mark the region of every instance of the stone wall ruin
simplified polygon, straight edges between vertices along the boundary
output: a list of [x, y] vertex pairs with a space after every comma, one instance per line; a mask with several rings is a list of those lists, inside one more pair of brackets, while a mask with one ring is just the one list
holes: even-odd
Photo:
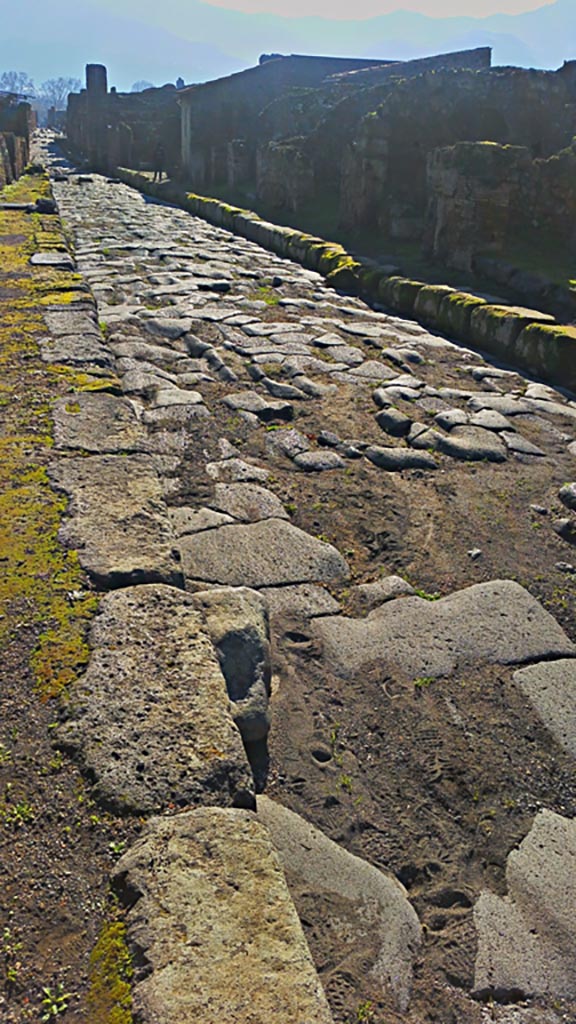
[[502, 253], [536, 230], [568, 254], [574, 244], [575, 201], [573, 140], [576, 135], [576, 62], [567, 62], [557, 71], [492, 67], [489, 47], [404, 62], [343, 60], [335, 58], [269, 55], [257, 66], [231, 76], [178, 90], [171, 86], [135, 94], [108, 92], [104, 67], [88, 65], [86, 91], [69, 97], [68, 136], [73, 150], [84, 154], [92, 165], [112, 174], [119, 167], [149, 171], [158, 141], [165, 147], [167, 171], [196, 193], [223, 197], [277, 219], [301, 219], [319, 213], [329, 234], [369, 235], [372, 246], [392, 253], [396, 243], [408, 243], [446, 265], [468, 272], [480, 261]]
[[106, 68], [102, 65], [86, 65], [86, 88], [79, 93], [68, 95], [67, 136], [70, 145], [76, 153], [83, 155], [92, 167], [107, 171], [121, 165], [141, 169], [152, 168], [155, 149], [160, 144], [164, 148], [167, 169], [176, 174], [180, 164], [180, 118], [176, 101], [177, 89], [172, 85], [148, 89], [138, 93], [118, 93], [114, 88], [108, 90]]
[[15, 181], [22, 174], [29, 159], [29, 152], [30, 136], [34, 126], [35, 118], [30, 105], [17, 97], [9, 94], [0, 94], [0, 188]]

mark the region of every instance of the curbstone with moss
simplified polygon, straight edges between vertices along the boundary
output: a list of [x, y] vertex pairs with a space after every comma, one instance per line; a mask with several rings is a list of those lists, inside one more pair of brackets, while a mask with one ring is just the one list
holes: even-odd
[[514, 341], [513, 348], [513, 359], [518, 365], [532, 373], [545, 376], [548, 380], [576, 392], [576, 326], [563, 326], [555, 324], [531, 323], [524, 328]]
[[408, 279], [401, 279], [396, 287], [396, 293], [397, 299], [395, 309], [404, 316], [413, 317], [414, 313], [415, 304], [418, 294], [425, 285], [421, 282], [415, 281]]
[[358, 294], [360, 289], [359, 275], [359, 271], [361, 264], [348, 255], [343, 255], [335, 268], [330, 271], [326, 276], [327, 283], [338, 289], [354, 294]]
[[445, 295], [439, 306], [437, 324], [438, 328], [458, 340], [467, 341], [470, 337], [470, 326], [472, 313], [478, 308], [487, 304], [486, 300], [474, 295], [463, 292], [454, 291]]
[[550, 315], [519, 307], [492, 305], [485, 304], [474, 309], [471, 315], [470, 326], [470, 340], [480, 348], [503, 358], [511, 358], [516, 340], [525, 327], [535, 322], [554, 324], [554, 318]]
[[360, 269], [358, 274], [360, 294], [368, 300], [375, 301], [378, 297], [381, 284], [388, 280], [390, 275], [380, 268], [364, 264], [360, 264]]
[[416, 298], [420, 290], [427, 286], [422, 282], [414, 281], [404, 277], [393, 275], [380, 283], [378, 290], [378, 296], [383, 303], [395, 311], [405, 316], [413, 316]]
[[439, 326], [440, 322], [440, 312], [444, 299], [448, 296], [455, 293], [456, 290], [446, 285], [426, 285], [421, 287], [415, 298], [414, 307], [414, 314], [418, 321], [424, 325], [435, 328]]

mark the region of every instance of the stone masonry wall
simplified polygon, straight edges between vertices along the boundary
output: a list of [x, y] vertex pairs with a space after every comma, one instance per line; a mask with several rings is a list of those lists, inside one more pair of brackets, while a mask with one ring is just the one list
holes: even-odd
[[486, 143], [461, 143], [455, 146], [436, 150], [429, 156], [427, 181], [428, 203], [425, 245], [434, 256], [450, 266], [470, 270], [476, 253], [499, 255], [526, 228], [550, 232], [568, 246], [573, 246], [576, 240], [574, 225], [576, 221], [576, 144], [548, 160], [534, 160], [527, 148]]
[[[506, 69], [496, 69], [486, 72], [434, 72], [397, 85], [371, 115], [365, 117], [346, 151], [340, 201], [340, 216], [343, 224], [376, 224], [390, 237], [420, 237], [427, 201], [427, 159], [430, 152], [439, 147], [466, 141], [490, 141], [528, 147], [533, 157], [548, 157], [569, 144], [576, 131], [576, 110], [568, 77], [560, 73]], [[381, 166], [381, 157], [386, 152], [386, 169]], [[380, 166], [374, 175], [374, 164]]]
[[296, 212], [314, 195], [314, 171], [310, 162], [302, 151], [301, 145], [302, 139], [293, 139], [280, 142], [270, 142], [260, 147], [257, 154], [257, 198], [269, 207]]
[[29, 159], [29, 143], [33, 122], [33, 115], [29, 104], [12, 102], [4, 99], [0, 104], [0, 188], [10, 183], [17, 179], [22, 173]]
[[169, 85], [159, 89], [149, 89], [139, 93], [118, 93], [113, 89], [108, 91], [104, 67], [104, 78], [93, 80], [89, 72], [89, 68], [101, 68], [101, 65], [87, 65], [87, 88], [68, 97], [67, 136], [73, 149], [86, 157], [93, 166], [108, 171], [117, 166], [128, 166], [145, 169], [152, 166], [156, 147], [161, 143], [165, 153], [166, 169], [174, 173], [180, 165], [180, 118], [175, 86]]
[[[257, 146], [285, 135], [290, 136], [310, 131], [315, 125], [310, 123], [310, 110], [325, 99], [329, 107], [348, 94], [403, 77], [419, 74], [426, 67], [483, 67], [490, 64], [490, 49], [434, 56], [420, 61], [403, 62], [343, 60], [334, 58], [290, 56], [268, 61], [258, 66], [228, 77], [189, 88], [181, 94], [182, 120], [182, 161], [194, 188], [202, 188], [219, 181], [213, 177], [212, 151], [236, 138], [242, 138], [255, 150]], [[312, 90], [304, 99], [300, 90]]]
[[533, 162], [528, 149], [522, 147], [502, 146], [492, 143], [461, 143], [455, 146], [433, 151], [428, 160], [428, 206], [425, 244], [434, 256], [448, 265], [465, 270], [471, 270], [474, 252], [478, 250], [493, 253], [501, 253], [511, 232], [516, 198], [525, 187], [525, 180], [533, 173]]

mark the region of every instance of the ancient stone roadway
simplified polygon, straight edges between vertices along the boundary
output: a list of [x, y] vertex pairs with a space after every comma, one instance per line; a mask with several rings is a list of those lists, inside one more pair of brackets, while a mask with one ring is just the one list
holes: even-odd
[[[53, 185], [60, 212], [73, 237], [77, 266], [98, 301], [98, 327], [85, 310], [49, 314], [45, 357], [74, 365], [94, 378], [117, 375], [122, 393], [87, 393], [55, 407], [56, 458], [51, 479], [72, 499], [63, 535], [75, 547], [94, 584], [103, 590], [155, 584], [185, 587], [191, 596], [182, 611], [167, 612], [174, 591], [157, 590], [162, 614], [210, 629], [202, 596], [215, 587], [250, 588], [264, 595], [278, 649], [293, 645], [273, 669], [282, 678], [282, 664], [297, 665], [304, 648], [319, 666], [308, 678], [335, 678], [344, 688], [379, 666], [385, 689], [401, 680], [421, 689], [468, 666], [516, 668], [516, 686], [567, 757], [576, 755], [574, 645], [553, 617], [512, 576], [515, 556], [503, 544], [489, 561], [490, 521], [474, 543], [475, 526], [460, 521], [463, 542], [454, 556], [455, 527], [446, 511], [444, 545], [438, 526], [453, 494], [459, 515], [502, 487], [524, 489], [530, 528], [517, 540], [520, 569], [539, 530], [548, 530], [549, 569], [563, 585], [571, 573], [570, 553], [575, 497], [570, 487], [551, 516], [549, 503], [569, 474], [576, 451], [576, 402], [556, 390], [485, 361], [480, 355], [328, 288], [320, 276], [170, 206], [148, 202], [135, 191], [97, 175], [74, 176]], [[492, 893], [479, 896], [475, 919], [478, 958], [471, 988], [479, 995], [518, 992], [576, 999], [576, 978], [568, 963], [566, 934], [574, 925], [558, 919], [558, 901], [568, 873], [560, 852], [549, 878], [544, 857], [533, 871], [528, 837], [521, 853], [526, 887], [512, 874], [506, 902]], [[165, 808], [167, 802], [252, 806], [252, 781], [226, 725], [205, 725], [226, 732], [226, 781], [196, 765], [185, 736], [177, 755], [195, 763], [185, 783], [171, 765], [158, 784], [144, 783], [141, 766], [119, 774], [116, 762], [124, 755], [154, 771], [162, 747], [180, 742], [164, 723], [143, 753], [141, 736], [127, 729], [89, 746], [95, 730], [124, 713], [112, 687], [92, 683], [65, 742], [80, 753], [107, 806], [147, 813]], [[371, 975], [379, 980], [383, 1005], [407, 1011], [420, 930], [399, 886], [387, 904], [391, 922], [384, 938], [375, 925]], [[265, 739], [275, 704], [266, 680], [236, 697], [223, 667], [236, 718], [249, 752]], [[296, 820], [278, 820], [268, 800], [261, 812], [289, 873], [320, 889], [320, 869], [294, 864], [286, 834], [297, 835]], [[574, 824], [551, 810], [538, 819], [539, 842], [575, 847]], [[118, 618], [121, 598], [111, 594], [99, 638], [125, 634]], [[175, 690], [129, 712], [140, 718], [165, 700], [179, 720], [181, 700]], [[140, 998], [144, 1020], [154, 1020], [155, 1005], [172, 1021], [161, 996], [148, 990]], [[454, 996], [463, 1022], [480, 1020], [477, 1004]], [[296, 729], [289, 700], [276, 699], [283, 728]], [[548, 694], [553, 676], [567, 711], [562, 717]], [[445, 596], [432, 602], [421, 586], [439, 579]], [[199, 824], [222, 843], [227, 829], [204, 818]], [[336, 1018], [349, 1011], [335, 987], [331, 1005]], [[266, 769], [254, 754], [257, 789], [265, 788]], [[371, 504], [378, 523], [361, 551]], [[143, 872], [144, 852], [126, 863], [125, 872]], [[544, 910], [525, 895], [547, 890]], [[320, 1000], [310, 1020], [329, 1020]], [[426, 1020], [424, 987], [415, 1021]], [[541, 923], [545, 937], [536, 945], [529, 936]], [[138, 616], [155, 614], [139, 596]], [[322, 756], [334, 758], [335, 731]], [[251, 623], [263, 614], [254, 596]], [[143, 657], [133, 636], [131, 659]], [[484, 504], [484, 516], [496, 516], [495, 505]], [[432, 516], [443, 488], [445, 505]], [[458, 499], [458, 472], [465, 484]]]

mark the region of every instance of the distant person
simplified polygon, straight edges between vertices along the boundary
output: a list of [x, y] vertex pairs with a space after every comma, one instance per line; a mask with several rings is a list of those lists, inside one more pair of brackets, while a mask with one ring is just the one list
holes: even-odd
[[162, 181], [163, 174], [165, 174], [164, 166], [165, 162], [165, 151], [163, 145], [159, 142], [155, 148], [154, 157], [154, 166], [153, 183], [160, 182]]
[[176, 88], [180, 90], [184, 88], [185, 87], [185, 83], [183, 78], [182, 77], [178, 77], [176, 81]]

